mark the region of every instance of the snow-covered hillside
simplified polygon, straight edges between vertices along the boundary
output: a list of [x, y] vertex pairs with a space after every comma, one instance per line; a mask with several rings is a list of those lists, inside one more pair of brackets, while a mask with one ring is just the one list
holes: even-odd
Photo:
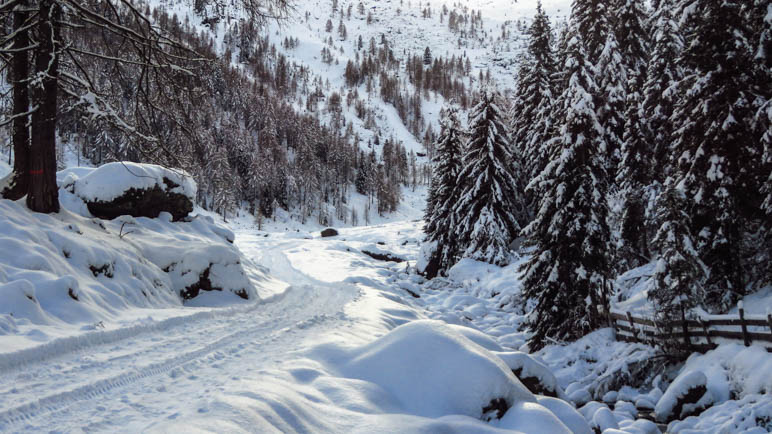
[[[344, 76], [347, 61], [358, 61], [366, 55], [371, 38], [379, 48], [386, 44], [393, 52], [399, 66], [394, 72], [397, 79], [404, 80], [407, 75], [406, 62], [409, 56], [422, 55], [427, 46], [434, 57], [469, 59], [471, 67], [467, 84], [470, 91], [482, 85], [477, 76], [489, 72], [497, 87], [505, 91], [514, 87], [518, 64], [526, 39], [524, 33], [536, 10], [537, 0], [469, 0], [456, 2], [387, 0], [340, 1], [336, 0], [305, 0], [297, 2], [286, 20], [269, 23], [263, 32], [295, 70], [308, 70], [311, 76], [302, 86], [314, 87], [323, 94], [326, 101], [334, 91], [343, 96], [348, 92]], [[354, 104], [346, 104], [342, 113], [346, 121], [359, 136], [363, 147], [377, 135], [382, 138], [393, 137], [410, 151], [426, 154], [422, 138], [411, 133], [393, 105], [387, 102], [377, 92], [368, 92], [362, 83], [356, 90], [364, 105], [375, 114], [373, 126], [357, 116]], [[162, 1], [149, 3], [175, 14], [203, 31], [212, 33], [221, 53], [227, 47], [223, 36], [246, 15], [237, 4], [212, 6], [199, 13], [194, 12], [194, 0]], [[435, 92], [425, 94], [421, 113], [427, 125], [438, 131], [439, 111], [447, 101]], [[546, 0], [542, 5], [556, 24], [563, 23], [570, 12], [570, 0]], [[451, 29], [447, 23], [452, 12], [465, 22], [459, 28]], [[466, 30], [467, 23], [473, 12], [481, 19], [472, 32]], [[298, 43], [287, 46], [281, 42], [294, 37]], [[322, 50], [329, 50], [332, 58], [325, 61]], [[416, 91], [415, 85], [404, 83], [407, 90]], [[330, 113], [322, 113], [322, 120], [330, 121]], [[340, 23], [345, 27], [345, 37], [339, 33]], [[227, 16], [222, 20], [212, 20], [215, 15]], [[297, 109], [308, 110], [298, 102]], [[328, 30], [328, 19], [333, 27]]]

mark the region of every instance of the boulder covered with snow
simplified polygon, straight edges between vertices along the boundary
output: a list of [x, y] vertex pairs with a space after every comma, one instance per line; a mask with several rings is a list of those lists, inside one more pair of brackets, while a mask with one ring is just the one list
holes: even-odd
[[400, 255], [395, 254], [382, 248], [378, 245], [374, 244], [370, 244], [365, 246], [360, 249], [362, 253], [374, 259], [382, 261], [393, 262], [401, 263], [406, 259]]
[[232, 231], [216, 224], [212, 218], [207, 216], [197, 216], [182, 222], [173, 222], [169, 213], [163, 213], [155, 219], [122, 216], [114, 221], [124, 227], [126, 235], [148, 260], [166, 273], [171, 280], [171, 286], [186, 304], [220, 304], [233, 297], [219, 297], [218, 293], [224, 292], [244, 300], [257, 299], [257, 293], [246, 272], [244, 264], [247, 260], [233, 243], [235, 237]]
[[353, 350], [345, 356], [342, 369], [345, 376], [375, 383], [393, 395], [409, 413], [426, 417], [439, 417], [449, 415], [463, 415], [483, 419], [485, 415], [499, 418], [518, 402], [536, 403], [536, 398], [512, 373], [510, 368], [492, 353], [469, 339], [453, 328], [439, 321], [419, 320], [399, 326], [386, 335], [371, 343]]
[[426, 241], [421, 246], [416, 264], [416, 272], [428, 279], [432, 279], [438, 275], [439, 271], [439, 262], [434, 254], [437, 248], [437, 242], [435, 241], [430, 242]]
[[534, 394], [555, 397], [565, 398], [565, 394], [560, 387], [554, 374], [543, 364], [537, 361], [528, 354], [521, 352], [502, 352], [497, 354], [510, 368], [517, 378]]
[[332, 228], [327, 228], [321, 231], [321, 237], [330, 237], [339, 235], [338, 231], [336, 229]]
[[114, 162], [106, 164], [75, 180], [72, 184], [72, 192], [84, 201], [92, 215], [105, 219], [113, 219], [122, 215], [128, 215], [136, 217], [156, 217], [162, 212], [169, 212], [175, 221], [179, 221], [192, 211], [197, 187], [191, 177], [182, 171], [156, 165], [125, 162]]
[[708, 379], [704, 373], [700, 371], [692, 371], [679, 375], [667, 389], [662, 397], [656, 405], [654, 412], [657, 421], [662, 422], [668, 422], [683, 419], [691, 415], [698, 414], [714, 404], [715, 400], [712, 393], [707, 388]]

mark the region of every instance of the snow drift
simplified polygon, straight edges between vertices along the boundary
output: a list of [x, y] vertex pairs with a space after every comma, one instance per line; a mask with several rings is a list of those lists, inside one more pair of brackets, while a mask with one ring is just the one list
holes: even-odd
[[[123, 216], [109, 222], [92, 217], [79, 197], [65, 189], [60, 189], [61, 213], [43, 214], [31, 212], [19, 201], [0, 200], [0, 336], [22, 335], [25, 342], [15, 341], [17, 349], [67, 334], [59, 329], [93, 330], [133, 310], [181, 307], [184, 303], [199, 306], [218, 306], [259, 299], [255, 283], [267, 278], [265, 272], [248, 261], [233, 244], [234, 233], [218, 225], [210, 217], [200, 216], [173, 223], [169, 213], [161, 213], [157, 219]], [[59, 179], [64, 183], [84, 186], [81, 193], [91, 197], [104, 197], [129, 187], [125, 184], [101, 189], [90, 182], [100, 178], [100, 169], [80, 169], [60, 174]], [[179, 190], [186, 194], [195, 193], [195, 185], [188, 179], [179, 178]], [[134, 168], [143, 169], [143, 173], [161, 173], [153, 166], [133, 164]], [[158, 179], [130, 178], [143, 185]], [[114, 184], [126, 180], [112, 179]], [[49, 333], [43, 332], [47, 325]]]

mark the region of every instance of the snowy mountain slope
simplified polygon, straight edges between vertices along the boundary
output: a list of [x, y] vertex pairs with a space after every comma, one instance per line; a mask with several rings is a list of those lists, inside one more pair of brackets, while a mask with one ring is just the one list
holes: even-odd
[[[303, 0], [295, 3], [295, 9], [286, 20], [279, 23], [271, 22], [261, 34], [267, 35], [275, 50], [286, 57], [288, 64], [297, 71], [302, 69], [311, 73], [301, 84], [304, 93], [317, 90], [322, 92], [326, 101], [334, 91], [345, 97], [350, 90], [345, 87], [344, 73], [346, 62], [363, 58], [372, 38], [379, 48], [386, 42], [399, 62], [399, 69], [389, 73], [393, 76], [406, 79], [405, 63], [408, 56], [423, 55], [425, 48], [429, 48], [433, 56], [463, 58], [471, 60], [471, 70], [466, 84], [471, 91], [480, 86], [478, 75], [489, 71], [497, 86], [503, 89], [513, 88], [517, 70], [517, 61], [526, 40], [523, 33], [535, 12], [537, 0], [474, 0], [455, 2], [433, 0], [425, 2], [365, 0], [361, 1]], [[420, 137], [415, 137], [400, 118], [393, 105], [384, 101], [377, 91], [379, 85], [376, 80], [374, 92], [368, 93], [364, 84], [355, 88], [365, 107], [374, 113], [375, 125], [369, 125], [356, 115], [354, 106], [345, 104], [341, 113], [346, 122], [360, 138], [363, 147], [377, 135], [383, 138], [393, 137], [402, 142], [408, 152], [425, 153]], [[160, 7], [188, 22], [200, 31], [211, 32], [221, 53], [227, 45], [224, 37], [226, 30], [238, 25], [245, 13], [238, 4], [220, 5], [215, 9], [209, 5], [200, 13], [194, 12], [194, 0], [150, 1], [151, 6]], [[446, 102], [441, 95], [431, 92], [422, 101], [422, 118], [437, 131], [439, 110]], [[570, 8], [570, 0], [548, 0], [542, 5], [555, 24], [564, 20]], [[465, 24], [453, 31], [448, 27], [449, 12], [468, 19], [473, 11], [479, 12], [482, 19], [471, 34]], [[330, 122], [332, 116], [321, 104], [318, 111], [323, 122]], [[299, 44], [288, 47], [281, 42], [287, 38], [296, 38]], [[322, 49], [330, 49], [332, 62], [324, 62]], [[346, 28], [345, 40], [337, 31], [341, 22]], [[412, 84], [404, 82], [405, 89], [411, 92], [416, 90]], [[296, 108], [302, 111], [308, 110], [301, 102], [295, 102]], [[422, 16], [426, 8], [431, 9], [431, 16]], [[328, 19], [332, 25], [331, 31], [327, 31]], [[357, 47], [361, 36], [363, 48]], [[447, 8], [448, 14], [442, 14], [443, 7]], [[227, 17], [215, 21], [214, 16]], [[502, 37], [502, 29], [506, 29], [506, 37]], [[238, 58], [238, 48], [232, 58]]]

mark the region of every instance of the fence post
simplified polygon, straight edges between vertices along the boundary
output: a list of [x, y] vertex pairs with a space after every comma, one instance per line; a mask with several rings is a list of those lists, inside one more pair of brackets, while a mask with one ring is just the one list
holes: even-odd
[[743, 303], [741, 299], [738, 303], [739, 317], [741, 322], [741, 326], [745, 347], [750, 346], [751, 342], [748, 334], [747, 327], [744, 317], [744, 312]]
[[703, 329], [706, 340], [708, 345], [712, 347], [712, 341], [711, 341], [708, 329], [708, 323], [706, 322], [701, 318], [700, 317], [699, 321]]
[[682, 319], [682, 327], [684, 342], [687, 347], [691, 348], [692, 344], [690, 339], [687, 320], [684, 315]]
[[639, 341], [637, 329], [634, 324], [632, 315], [628, 310], [627, 312], [627, 316], [632, 330], [633, 336], [637, 344]]
[[767, 319], [769, 330], [770, 328], [770, 332], [772, 335], [772, 312], [771, 314], [769, 310], [767, 310]]

